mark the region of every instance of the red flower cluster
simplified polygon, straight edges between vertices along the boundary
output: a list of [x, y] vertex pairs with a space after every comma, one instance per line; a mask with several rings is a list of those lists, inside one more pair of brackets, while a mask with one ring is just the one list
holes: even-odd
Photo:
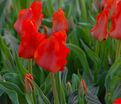
[[64, 13], [62, 9], [60, 9], [53, 14], [53, 18], [52, 21], [53, 23], [51, 36], [47, 38], [47, 34], [43, 34], [39, 32], [38, 33], [38, 29], [41, 24], [43, 16], [42, 11], [42, 6], [41, 2], [36, 2], [38, 1], [34, 2], [33, 3], [28, 9], [21, 10], [19, 14], [18, 19], [14, 25], [14, 27], [19, 34], [21, 38], [21, 40], [19, 48], [19, 56], [26, 59], [33, 58], [37, 64], [45, 69], [50, 71], [54, 73], [59, 72], [57, 71], [62, 71], [64, 66], [66, 63], [66, 58], [69, 52], [69, 50], [66, 46], [66, 33], [68, 30], [68, 24], [66, 19], [64, 15]]
[[121, 104], [121, 98], [119, 98], [115, 100], [114, 103], [115, 104]]
[[[111, 37], [117, 39], [121, 39], [121, 34], [120, 30], [121, 24], [121, 0], [103, 0], [102, 3], [102, 4], [104, 8], [97, 17], [96, 22], [96, 24], [91, 31], [93, 37], [97, 39], [98, 40], [103, 40], [107, 39], [109, 33]], [[108, 21], [110, 18], [111, 16], [111, 20], [112, 24], [110, 30], [108, 30]]]

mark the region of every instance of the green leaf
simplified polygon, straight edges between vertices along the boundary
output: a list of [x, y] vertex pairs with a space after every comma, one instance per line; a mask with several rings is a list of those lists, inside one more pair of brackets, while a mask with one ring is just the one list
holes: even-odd
[[1, 84], [0, 85], [0, 89], [4, 91], [6, 94], [7, 92], [7, 94], [12, 102], [12, 104], [19, 104], [18, 96], [16, 92], [13, 90], [11, 90], [5, 87]]
[[6, 57], [10, 62], [11, 63], [13, 64], [13, 60], [9, 49], [3, 40], [1, 34], [0, 37], [0, 47], [2, 51]]
[[91, 79], [92, 81], [93, 79], [93, 77], [89, 67], [89, 64], [88, 64], [86, 56], [83, 50], [79, 47], [73, 44], [67, 44], [67, 45], [70, 49], [75, 55], [76, 56], [78, 57], [84, 70], [86, 73]]
[[17, 71], [21, 73], [19, 74], [23, 77], [27, 72], [27, 71], [24, 67], [20, 61], [20, 59], [17, 55], [16, 58], [16, 63], [19, 70]]
[[121, 90], [121, 82], [120, 82], [114, 91], [112, 98], [114, 100], [119, 97], [121, 96], [121, 92], [120, 94]]
[[94, 71], [95, 81], [99, 80], [98, 79], [98, 77], [101, 67], [101, 61], [97, 54], [88, 47], [83, 41], [84, 40], [80, 40], [82, 45], [83, 45], [84, 49], [85, 49], [86, 53], [91, 60], [94, 64], [94, 67], [92, 68], [96, 69]]
[[0, 89], [0, 95], [1, 97], [4, 92], [4, 90]]
[[115, 95], [113, 95], [113, 94], [117, 87], [120, 82], [121, 78], [120, 76], [121, 74], [121, 69], [120, 71], [121, 67], [121, 59], [118, 60], [112, 65], [107, 74], [105, 81], [105, 85], [107, 94], [105, 98], [106, 100], [106, 102], [113, 102]]
[[32, 99], [29, 94], [25, 94], [27, 95], [25, 96], [28, 104], [33, 104]]
[[4, 79], [9, 82], [16, 84], [18, 87], [19, 85], [19, 87], [23, 92], [24, 87], [23, 84], [23, 80], [21, 81], [20, 77], [21, 76], [16, 73], [6, 72], [8, 73], [6, 73], [2, 76], [3, 78]]
[[61, 100], [59, 100], [61, 104], [66, 104], [66, 98], [65, 94], [66, 94], [64, 90], [64, 86], [65, 87], [63, 82], [62, 84], [62, 73], [61, 72], [57, 74], [56, 79], [56, 84], [58, 92], [59, 98]]
[[49, 1], [45, 3], [47, 3], [47, 7], [49, 12], [48, 12], [50, 17], [51, 15], [52, 17], [54, 10], [54, 8], [52, 0], [47, 0]]
[[82, 17], [86, 22], [87, 18], [87, 13], [85, 0], [80, 0], [82, 13]]
[[90, 49], [83, 41], [84, 40], [80, 40], [86, 52], [90, 59], [94, 62], [95, 66], [98, 66], [98, 68], [101, 62], [100, 59], [95, 52]]
[[35, 86], [35, 90], [37, 94], [42, 100], [45, 104], [51, 104], [49, 100], [44, 94], [43, 92], [38, 85], [34, 82], [33, 83], [34, 88]]
[[79, 89], [78, 88], [80, 82], [79, 77], [75, 74], [73, 74], [72, 77], [72, 86], [73, 90]]
[[115, 76], [116, 74], [121, 72], [121, 70], [119, 70], [121, 67], [121, 59], [120, 59], [112, 65], [108, 72], [107, 77], [111, 76], [109, 77], [113, 78], [114, 74]]
[[15, 91], [17, 94], [17, 98], [18, 96], [19, 103], [25, 103], [26, 102], [25, 98], [24, 94], [25, 96], [24, 90], [23, 92], [24, 89], [21, 90], [20, 88], [21, 87], [16, 84], [12, 82], [6, 81], [2, 81], [4, 80], [0, 81], [0, 84], [6, 88], [10, 90]]
[[0, 8], [1, 6], [0, 11], [0, 18], [3, 13], [7, 0], [2, 0], [0, 3]]
[[68, 70], [66, 67], [62, 73], [61, 78], [62, 76], [62, 82], [65, 86], [67, 82], [67, 78]]
[[86, 97], [87, 104], [101, 104], [101, 103], [98, 98], [98, 97], [93, 95], [90, 93], [88, 93], [88, 95]]
[[69, 94], [68, 103], [69, 104], [78, 104], [78, 101], [77, 90]]

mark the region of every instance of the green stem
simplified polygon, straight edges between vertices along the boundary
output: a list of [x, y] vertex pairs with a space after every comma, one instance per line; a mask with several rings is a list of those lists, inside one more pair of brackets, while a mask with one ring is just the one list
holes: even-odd
[[99, 55], [100, 47], [100, 42], [98, 41], [96, 41], [96, 51], [97, 57]]
[[85, 0], [80, 0], [81, 4], [82, 16], [82, 17], [86, 22], [87, 20], [87, 12], [86, 7]]
[[60, 7], [61, 9], [64, 3], [64, 0], [58, 0], [58, 10]]
[[31, 92], [30, 97], [32, 104], [36, 104], [35, 103], [33, 95], [33, 92], [32, 94]]
[[[32, 73], [32, 59], [30, 59], [28, 63], [28, 67], [29, 73], [33, 74]], [[34, 93], [32, 91], [30, 94], [30, 97], [32, 104], [35, 104]]]
[[54, 11], [54, 9], [53, 5], [52, 0], [48, 0], [47, 6], [48, 6], [49, 15], [52, 16]]
[[[86, 5], [86, 0], [80, 0], [81, 8], [81, 12], [82, 18], [84, 22], [88, 22], [87, 12]], [[85, 27], [83, 31], [85, 32], [85, 37], [84, 38], [88, 44], [92, 44], [91, 43], [93, 40], [90, 34], [89, 28]]]
[[28, 69], [31, 74], [32, 72], [32, 59], [30, 59], [28, 65]]
[[116, 51], [115, 62], [120, 58], [121, 48], [121, 41], [119, 41], [121, 40], [117, 41], [117, 47]]
[[54, 104], [59, 104], [58, 91], [57, 93], [56, 82], [54, 76], [54, 74], [52, 72], [50, 76], [51, 77], [52, 85], [53, 94], [54, 98]]

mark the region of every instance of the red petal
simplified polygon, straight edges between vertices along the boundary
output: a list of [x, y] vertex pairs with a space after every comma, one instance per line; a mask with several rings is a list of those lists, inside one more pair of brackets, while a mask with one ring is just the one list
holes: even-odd
[[17, 20], [14, 25], [15, 30], [19, 33], [20, 37], [22, 36], [22, 25], [24, 20], [32, 18], [32, 13], [31, 9], [23, 9], [25, 10], [21, 10], [19, 13], [19, 16]]
[[19, 48], [19, 56], [26, 59], [33, 58], [35, 50], [36, 50], [42, 40], [43, 41], [45, 38], [45, 36], [40, 34], [41, 33], [36, 32], [38, 33], [36, 33], [28, 35], [23, 35], [22, 38]]
[[53, 21], [52, 19], [53, 23], [52, 31], [55, 32], [62, 31], [66, 31], [67, 33], [68, 29], [68, 25], [65, 15], [64, 17], [64, 13], [62, 9], [59, 9], [58, 11], [53, 14]]
[[37, 32], [37, 27], [35, 21], [30, 19], [27, 19], [23, 21], [22, 28], [22, 33], [28, 35], [32, 34], [36, 32]]
[[111, 19], [112, 21], [112, 26], [110, 32], [110, 36], [113, 38], [117, 39], [121, 39], [121, 34], [120, 30], [121, 24], [121, 10], [120, 12], [121, 8], [121, 3], [120, 1], [117, 5], [117, 7]]
[[39, 28], [39, 27], [41, 24], [43, 18], [42, 9], [42, 3], [38, 1], [34, 1], [36, 2], [33, 2], [31, 6], [33, 14], [33, 19], [37, 20], [36, 21], [36, 24], [38, 28]]
[[45, 40], [45, 41], [41, 43], [39, 47], [37, 49], [34, 56], [35, 58], [36, 63], [40, 66], [44, 68], [44, 69], [49, 71], [55, 73], [59, 71], [62, 71], [62, 67], [66, 64], [66, 58], [69, 51], [69, 50], [66, 46], [63, 41], [58, 41], [58, 39], [53, 35], [52, 34], [50, 38]]
[[103, 40], [107, 39], [108, 35], [107, 31], [108, 25], [108, 11], [109, 10], [105, 9], [97, 16], [96, 23], [96, 24], [91, 31], [92, 35], [95, 39], [100, 40], [100, 41]]
[[41, 24], [42, 18], [43, 18], [42, 9], [42, 3], [40, 2], [33, 2], [30, 8], [26, 9], [20, 11], [19, 14], [18, 18], [14, 25], [15, 30], [19, 33], [20, 37], [22, 37], [23, 33], [22, 29], [23, 23], [24, 21], [29, 19], [30, 20], [34, 20], [36, 24], [37, 30]]
[[101, 3], [103, 7], [110, 7], [111, 9], [111, 7], [116, 0], [102, 0], [102, 3]]
[[115, 104], [121, 104], [121, 98], [119, 98], [115, 100], [114, 103]]
[[59, 41], [67, 42], [66, 41], [67, 36], [65, 31], [60, 31], [58, 32], [53, 32], [52, 35]]
[[56, 55], [56, 51], [58, 51], [59, 47], [59, 46], [55, 38], [51, 38], [49, 39], [48, 39], [42, 43], [36, 51], [35, 54], [35, 60], [38, 65], [42, 67], [46, 70], [48, 70], [54, 73], [55, 73], [57, 70], [58, 72], [60, 67], [56, 65], [57, 58]]
[[36, 2], [33, 2], [31, 6], [33, 14], [33, 16], [35, 20], [39, 19], [41, 14], [42, 14], [42, 3], [38, 1], [34, 1]]

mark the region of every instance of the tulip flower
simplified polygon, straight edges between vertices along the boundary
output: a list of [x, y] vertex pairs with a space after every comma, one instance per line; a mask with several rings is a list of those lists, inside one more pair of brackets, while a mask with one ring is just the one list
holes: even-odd
[[64, 66], [66, 63], [66, 58], [69, 52], [69, 50], [66, 46], [66, 32], [68, 29], [67, 21], [62, 10], [63, 9], [59, 9], [58, 11], [54, 13], [53, 17], [53, 21], [52, 32], [50, 37], [46, 39], [42, 42], [41, 43], [37, 49], [34, 56], [36, 63], [40, 66], [44, 68], [44, 69], [49, 71], [55, 73], [59, 71], [62, 71]]
[[[109, 32], [111, 34], [109, 35], [113, 38], [117, 39], [121, 39], [120, 29], [121, 25], [121, 10], [120, 12], [121, 8], [121, 0], [103, 0], [102, 3], [102, 4], [104, 7], [104, 8], [97, 17], [96, 21], [96, 25], [92, 28], [91, 32], [93, 37], [96, 39], [101, 41], [107, 39], [108, 35]], [[112, 22], [110, 32], [108, 29], [108, 19], [110, 19], [110, 17]]]
[[34, 56], [35, 51], [38, 47], [41, 42], [41, 40], [42, 42], [44, 38], [45, 40], [45, 35], [43, 35], [38, 32], [31, 34], [22, 36], [22, 37], [19, 48], [19, 56], [25, 59], [30, 59], [31, 57], [31, 60]]
[[35, 59], [35, 62], [41, 67], [51, 72], [55, 73], [59, 71], [63, 71], [64, 67], [64, 66], [66, 63], [66, 58], [69, 52], [69, 50], [66, 46], [66, 40], [67, 36], [66, 33], [68, 30], [68, 24], [66, 18], [62, 9], [60, 9], [53, 14], [52, 23], [52, 32], [50, 36], [51, 37], [47, 37], [47, 32], [46, 35], [42, 35], [42, 33], [40, 33], [39, 34], [38, 29], [41, 24], [42, 18], [43, 17], [42, 10], [42, 6], [41, 2], [33, 2], [29, 9], [25, 9], [20, 11], [18, 19], [14, 25], [15, 28], [18, 33], [20, 34], [21, 40], [19, 48], [19, 56], [25, 59]]
[[111, 8], [111, 7], [116, 0], [102, 0], [102, 2], [101, 3], [104, 8], [106, 7], [107, 9], [107, 7]]
[[114, 103], [115, 104], [121, 104], [121, 98], [119, 98], [115, 100]]
[[41, 41], [46, 37], [44, 36], [40, 33], [39, 34], [38, 29], [41, 24], [42, 18], [43, 18], [42, 9], [42, 3], [40, 2], [35, 1], [37, 2], [33, 2], [31, 6], [29, 8], [21, 10], [19, 13], [18, 19], [17, 20], [14, 25], [14, 27], [19, 34], [21, 38], [21, 40], [19, 48], [19, 56], [26, 59], [29, 59], [34, 57], [34, 53], [37, 47], [39, 46], [40, 42]]
[[30, 20], [34, 20], [36, 24], [37, 28], [38, 29], [41, 24], [42, 18], [43, 18], [42, 9], [42, 3], [38, 1], [39, 2], [35, 1], [37, 2], [33, 2], [31, 6], [29, 8], [21, 10], [19, 13], [18, 19], [17, 20], [14, 25], [15, 30], [17, 31], [21, 38], [22, 36], [24, 31], [22, 27], [24, 25], [24, 21], [28, 19]]
[[121, 39], [121, 34], [120, 30], [121, 24], [121, 3], [120, 1], [117, 5], [117, 7], [111, 19], [112, 21], [112, 26], [110, 32], [110, 36], [113, 38], [117, 39]]
[[53, 25], [52, 30], [53, 32], [62, 31], [66, 31], [67, 33], [68, 29], [68, 24], [66, 19], [64, 15], [64, 13], [62, 9], [59, 9], [58, 11], [53, 14], [53, 21], [52, 19]]
[[91, 30], [92, 36], [96, 39], [101, 41], [107, 39], [108, 35], [107, 26], [108, 28], [108, 11], [109, 10], [105, 9], [97, 16], [96, 20], [96, 24]]
[[[66, 59], [68, 52], [69, 54], [69, 50], [66, 46], [65, 41], [63, 38], [63, 34], [66, 38], [66, 33], [64, 32], [55, 32], [51, 34], [50, 38], [46, 39], [40, 44], [35, 53], [35, 60], [38, 65], [44, 68], [44, 69], [49, 71], [55, 73], [59, 71], [60, 71], [64, 70], [62, 69], [63, 67], [66, 63]], [[58, 38], [59, 37], [61, 38]]]

